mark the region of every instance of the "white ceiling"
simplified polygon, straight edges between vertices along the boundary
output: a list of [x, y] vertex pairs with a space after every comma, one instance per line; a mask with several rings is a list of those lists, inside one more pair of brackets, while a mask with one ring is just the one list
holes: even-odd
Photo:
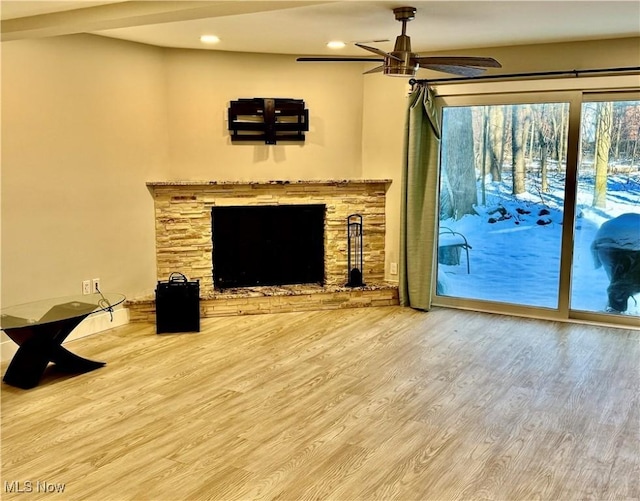
[[[416, 19], [408, 23], [407, 32], [411, 37], [414, 52], [449, 51], [470, 48], [566, 41], [640, 36], [640, 1], [564, 1], [484, 0], [328, 1], [253, 1], [249, 0], [197, 1], [52, 1], [0, 1], [2, 22], [2, 41], [87, 32], [104, 36], [168, 47], [306, 55], [371, 55], [352, 45], [338, 51], [324, 47], [329, 40], [370, 43], [384, 50], [391, 50], [396, 36], [400, 34], [401, 24], [394, 19], [391, 8], [409, 5], [417, 8]], [[217, 45], [207, 46], [198, 41], [202, 34], [216, 34], [221, 40]], [[387, 38], [389, 42], [371, 42]]]

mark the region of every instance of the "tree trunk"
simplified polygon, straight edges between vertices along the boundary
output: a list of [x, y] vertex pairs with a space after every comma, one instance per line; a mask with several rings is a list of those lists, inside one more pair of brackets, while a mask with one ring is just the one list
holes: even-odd
[[593, 207], [606, 208], [607, 183], [608, 165], [609, 155], [611, 147], [612, 117], [613, 102], [603, 102], [598, 104], [595, 152], [595, 181], [593, 203]]
[[454, 198], [453, 191], [447, 175], [447, 171], [444, 167], [444, 162], [441, 170], [440, 179], [440, 196], [439, 215], [439, 219], [442, 220], [453, 218], [455, 213]]
[[[538, 124], [537, 130], [538, 134], [539, 153], [540, 161], [540, 178], [541, 186], [540, 188], [543, 193], [547, 193], [549, 188], [548, 183], [548, 159], [552, 145], [553, 137], [553, 128], [557, 128], [557, 122], [553, 116], [553, 111], [546, 103], [536, 108], [538, 114], [537, 118]], [[549, 123], [550, 117], [554, 127]]]
[[490, 171], [492, 182], [498, 182], [502, 181], [501, 173], [504, 154], [504, 129], [505, 123], [504, 106], [491, 106], [489, 109], [489, 147]]
[[548, 152], [548, 144], [542, 134], [540, 134], [540, 149], [541, 187], [541, 191], [546, 194], [549, 190], [548, 179], [548, 166], [547, 162]]
[[513, 194], [517, 195], [525, 192], [525, 159], [524, 155], [525, 115], [525, 111], [523, 105], [512, 105], [512, 163], [513, 185]]
[[631, 158], [631, 165], [632, 167], [636, 165], [636, 162], [639, 148], [638, 147], [640, 140], [640, 128], [638, 128], [632, 151]]
[[446, 177], [452, 198], [445, 213], [441, 213], [441, 217], [454, 217], [459, 220], [464, 214], [475, 214], [474, 207], [478, 202], [477, 195], [471, 107], [452, 107], [447, 109], [447, 120], [442, 143], [442, 169]]
[[618, 162], [620, 158], [620, 145], [621, 139], [622, 121], [621, 117], [620, 119], [616, 118], [614, 125], [615, 131], [614, 136], [615, 140], [613, 142], [613, 148], [612, 146], [613, 152], [615, 162]]
[[483, 112], [483, 122], [482, 145], [482, 160], [481, 173], [482, 205], [486, 206], [486, 189], [485, 184], [487, 176], [488, 164], [491, 160], [490, 158], [489, 135], [489, 108], [484, 107]]
[[534, 157], [534, 147], [536, 123], [535, 118], [528, 105], [524, 116], [525, 130], [525, 150], [524, 154], [525, 158], [525, 164], [532, 164]]
[[557, 154], [558, 168], [560, 171], [564, 161], [566, 163], [565, 155], [567, 135], [565, 131], [567, 123], [568, 115], [568, 106], [565, 102], [560, 106], [561, 120], [560, 127], [558, 131], [558, 141]]

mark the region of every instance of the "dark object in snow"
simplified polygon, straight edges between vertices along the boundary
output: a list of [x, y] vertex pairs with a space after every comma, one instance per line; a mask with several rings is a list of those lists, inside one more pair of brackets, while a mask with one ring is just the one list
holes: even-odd
[[540, 216], [549, 215], [550, 213], [550, 211], [548, 209], [544, 208], [540, 210], [538, 215]]
[[552, 223], [551, 219], [540, 219], [535, 223], [538, 225], [547, 225]]
[[640, 214], [626, 213], [602, 224], [596, 235], [591, 247], [592, 254], [596, 268], [603, 267], [609, 279], [609, 285], [607, 289], [608, 297], [608, 311], [623, 312], [627, 310], [628, 298], [640, 292]]
[[492, 215], [496, 213], [500, 213], [501, 216], [505, 216], [506, 215], [508, 211], [502, 206], [499, 206], [494, 209], [488, 212], [489, 215]]
[[518, 207], [516, 210], [519, 214], [524, 215], [529, 214], [532, 212]]
[[507, 209], [502, 206], [499, 206], [494, 209], [488, 212], [489, 215], [493, 215], [499, 213], [501, 217], [492, 217], [488, 219], [488, 223], [492, 224], [501, 221], [507, 220], [512, 218], [513, 216], [508, 213]]
[[512, 218], [512, 215], [508, 214], [507, 214], [495, 219], [497, 218], [492, 218], [494, 217], [488, 219], [488, 222], [493, 224], [494, 223], [501, 221], [508, 220]]

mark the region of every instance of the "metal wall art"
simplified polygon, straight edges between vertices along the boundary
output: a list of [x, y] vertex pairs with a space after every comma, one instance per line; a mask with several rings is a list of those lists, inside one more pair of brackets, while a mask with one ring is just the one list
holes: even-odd
[[278, 141], [305, 141], [304, 132], [309, 130], [309, 116], [303, 100], [284, 98], [252, 98], [231, 101], [228, 111], [228, 127], [233, 142], [240, 141], [263, 141], [267, 144], [274, 144]]

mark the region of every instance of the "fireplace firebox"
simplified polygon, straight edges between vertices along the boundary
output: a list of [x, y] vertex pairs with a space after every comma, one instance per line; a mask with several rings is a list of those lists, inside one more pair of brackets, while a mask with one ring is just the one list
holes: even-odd
[[219, 289], [242, 287], [317, 283], [322, 285], [324, 281], [324, 249], [325, 205], [279, 205], [275, 206], [228, 206], [212, 208], [213, 268], [214, 288]]

